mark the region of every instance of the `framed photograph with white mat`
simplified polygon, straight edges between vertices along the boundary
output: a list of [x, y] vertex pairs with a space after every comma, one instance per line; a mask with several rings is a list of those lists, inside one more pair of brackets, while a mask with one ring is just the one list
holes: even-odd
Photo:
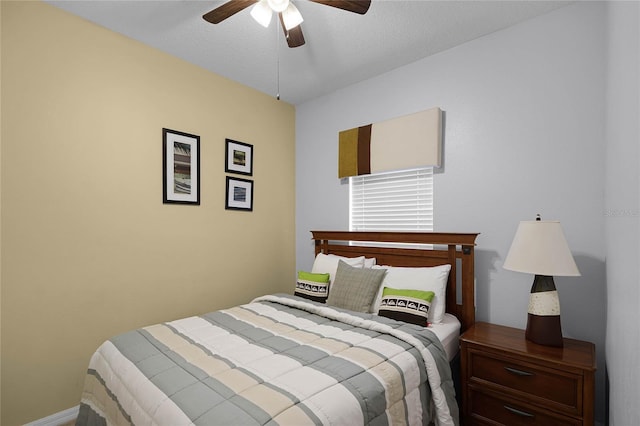
[[251, 176], [253, 173], [253, 145], [237, 141], [230, 139], [226, 139], [225, 152], [225, 172], [241, 174]]
[[163, 127], [163, 203], [189, 204], [200, 205], [200, 136], [169, 129]]
[[226, 179], [226, 196], [225, 209], [230, 210], [236, 210], [253, 211], [253, 200], [254, 182], [250, 180], [227, 176]]

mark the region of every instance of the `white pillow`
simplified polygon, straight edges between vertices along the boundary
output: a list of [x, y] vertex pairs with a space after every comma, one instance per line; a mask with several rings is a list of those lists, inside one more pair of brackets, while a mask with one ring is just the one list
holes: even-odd
[[329, 273], [330, 282], [333, 282], [335, 277], [339, 261], [341, 260], [353, 267], [363, 268], [365, 260], [364, 256], [352, 258], [329, 254], [319, 253], [316, 257], [311, 272], [314, 273]]
[[446, 287], [451, 265], [447, 264], [434, 267], [407, 267], [373, 266], [374, 269], [379, 268], [387, 269], [387, 272], [370, 311], [377, 314], [382, 296], [382, 288], [387, 287], [398, 289], [411, 290], [433, 291], [435, 295], [432, 301], [428, 316], [429, 323], [442, 323], [446, 307]]
[[376, 266], [376, 258], [365, 258], [364, 261], [364, 268], [372, 268], [375, 264]]

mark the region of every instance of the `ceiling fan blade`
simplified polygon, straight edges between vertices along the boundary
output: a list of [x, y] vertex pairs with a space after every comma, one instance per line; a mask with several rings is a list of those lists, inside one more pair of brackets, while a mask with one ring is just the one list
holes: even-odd
[[229, 0], [229, 1], [218, 7], [203, 15], [203, 19], [213, 24], [217, 24], [257, 2], [259, 0]]
[[371, 0], [310, 0], [310, 1], [321, 4], [341, 9], [347, 11], [359, 14], [365, 14], [368, 10], [371, 4]]
[[279, 18], [281, 26], [284, 32], [287, 43], [290, 48], [293, 48], [301, 46], [305, 44], [305, 40], [302, 32], [301, 25], [299, 25], [289, 30], [286, 29], [282, 15], [282, 13], [278, 13]]

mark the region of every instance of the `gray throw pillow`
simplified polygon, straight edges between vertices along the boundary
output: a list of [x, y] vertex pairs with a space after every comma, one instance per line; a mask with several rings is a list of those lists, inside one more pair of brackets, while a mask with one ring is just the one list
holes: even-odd
[[386, 269], [381, 269], [359, 268], [351, 266], [342, 261], [339, 261], [335, 277], [332, 282], [327, 300], [327, 304], [335, 307], [347, 309], [354, 311], [366, 313], [370, 312], [371, 305], [379, 289], [386, 272]]

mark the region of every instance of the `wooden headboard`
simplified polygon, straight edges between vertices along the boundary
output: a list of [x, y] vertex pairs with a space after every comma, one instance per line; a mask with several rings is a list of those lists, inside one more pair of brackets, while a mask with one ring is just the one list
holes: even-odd
[[[315, 254], [321, 253], [352, 257], [364, 256], [370, 258], [375, 256], [379, 265], [414, 267], [424, 267], [448, 264], [452, 266], [449, 276], [446, 295], [446, 311], [456, 316], [461, 321], [461, 333], [475, 323], [475, 295], [474, 250], [477, 233], [398, 232], [311, 231], [315, 245]], [[385, 243], [395, 243], [425, 245], [432, 245], [434, 249], [422, 248], [418, 246], [410, 248], [384, 247]], [[461, 304], [457, 304], [457, 286], [459, 276], [461, 284]], [[366, 245], [358, 244], [366, 241]]]

